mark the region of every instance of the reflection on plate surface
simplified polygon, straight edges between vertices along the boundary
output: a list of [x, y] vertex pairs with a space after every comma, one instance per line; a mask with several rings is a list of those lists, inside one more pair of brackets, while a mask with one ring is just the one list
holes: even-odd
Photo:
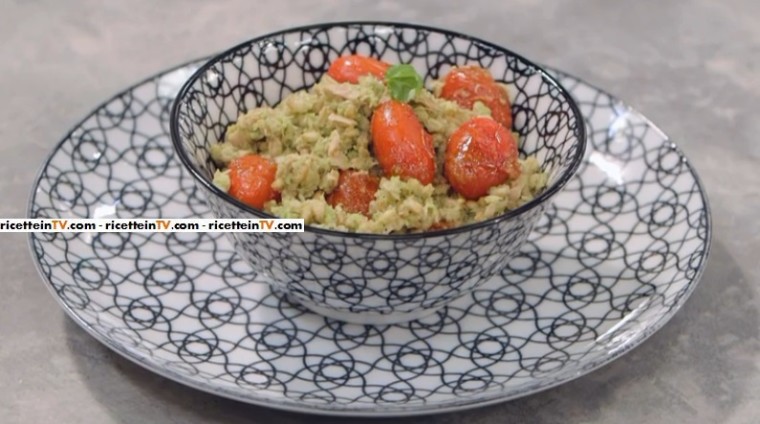
[[[680, 308], [699, 280], [710, 245], [710, 218], [706, 198], [694, 172], [679, 150], [648, 120], [613, 97], [574, 78], [559, 74], [560, 81], [577, 99], [586, 119], [591, 139], [583, 167], [540, 222], [522, 252], [497, 279], [427, 319], [400, 325], [376, 327], [342, 324], [305, 311], [272, 294], [265, 283], [251, 282], [255, 277], [221, 234], [202, 233], [150, 234], [31, 234], [30, 242], [41, 276], [71, 317], [104, 344], [152, 371], [197, 388], [250, 403], [323, 414], [402, 415], [461, 409], [522, 396], [573, 379], [615, 359], [656, 331]], [[172, 96], [200, 62], [165, 72], [116, 96], [87, 117], [55, 148], [34, 186], [30, 217], [185, 218], [208, 214], [192, 180], [173, 157], [167, 125]]]

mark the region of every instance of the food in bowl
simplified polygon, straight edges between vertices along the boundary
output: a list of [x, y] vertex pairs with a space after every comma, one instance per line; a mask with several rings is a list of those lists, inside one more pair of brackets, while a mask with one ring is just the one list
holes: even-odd
[[[472, 300], [481, 301], [473, 291], [485, 282], [505, 271], [511, 259], [522, 249], [533, 228], [581, 164], [586, 143], [584, 121], [574, 100], [545, 70], [521, 56], [495, 44], [446, 30], [403, 23], [325, 23], [285, 30], [251, 39], [215, 56], [195, 72], [177, 94], [170, 116], [170, 129], [175, 152], [197, 184], [196, 199], [207, 204], [214, 218], [271, 218], [273, 214], [237, 200], [212, 183], [217, 166], [209, 155], [215, 145], [233, 134], [226, 128], [263, 104], [280, 105], [288, 93], [299, 92], [294, 99], [308, 98], [306, 89], [314, 91], [335, 59], [345, 52], [370, 54], [387, 63], [408, 63], [428, 81], [439, 80], [444, 83], [451, 67], [463, 68], [477, 64], [510, 88], [512, 128], [521, 134], [519, 151], [536, 159], [548, 177], [545, 188], [525, 204], [493, 218], [440, 231], [401, 231], [384, 234], [340, 231], [308, 224], [302, 233], [232, 232], [226, 234], [242, 259], [252, 267], [257, 279], [270, 283], [272, 290], [316, 313], [342, 321], [378, 325], [403, 322], [429, 316], [455, 300], [472, 295]], [[363, 198], [367, 192], [349, 190], [326, 195], [346, 199]], [[248, 297], [261, 296], [259, 285], [235, 287]], [[440, 126], [458, 125], [445, 113], [436, 121]], [[415, 104], [426, 94], [417, 90], [408, 105], [418, 114]], [[221, 263], [219, 272], [236, 272], [231, 264]], [[269, 115], [282, 116], [279, 106], [265, 109]], [[364, 136], [372, 159], [376, 160], [370, 138]], [[443, 89], [429, 84], [433, 94]], [[355, 151], [346, 160], [361, 157]], [[263, 166], [266, 172], [276, 171], [272, 166]], [[265, 192], [264, 200], [278, 194]], [[372, 125], [363, 119], [363, 130]], [[422, 124], [430, 117], [417, 116]], [[363, 179], [370, 172], [360, 171]], [[312, 173], [313, 168], [298, 168]], [[436, 159], [436, 166], [446, 166]], [[356, 88], [344, 83], [353, 92]], [[329, 113], [320, 118], [327, 121]]]
[[385, 234], [427, 231], [456, 227], [492, 218], [527, 203], [546, 187], [548, 177], [534, 156], [519, 158], [519, 135], [513, 132], [508, 87], [496, 82], [488, 70], [475, 66], [454, 67], [442, 80], [432, 81], [431, 90], [424, 88], [420, 75], [408, 64], [393, 65], [370, 57], [355, 54], [340, 57], [331, 63], [326, 75], [310, 89], [297, 91], [287, 96], [275, 107], [261, 106], [244, 113], [228, 128], [222, 141], [211, 146], [211, 156], [219, 168], [214, 175], [214, 184], [242, 202], [282, 218], [303, 218], [306, 224], [335, 230]]

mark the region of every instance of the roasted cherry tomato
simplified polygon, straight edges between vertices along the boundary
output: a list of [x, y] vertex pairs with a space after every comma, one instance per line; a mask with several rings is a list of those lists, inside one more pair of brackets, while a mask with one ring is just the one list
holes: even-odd
[[403, 178], [414, 178], [423, 184], [431, 184], [434, 178], [436, 169], [434, 148], [431, 135], [426, 132], [410, 105], [393, 100], [389, 100], [379, 105], [374, 112], [371, 119], [371, 129], [372, 143], [375, 156], [384, 172], [388, 176], [399, 176]]
[[512, 122], [511, 107], [508, 94], [504, 88], [496, 83], [489, 71], [477, 66], [466, 66], [452, 69], [445, 78], [441, 93], [441, 97], [455, 102], [464, 107], [471, 109], [476, 101], [480, 101], [491, 110], [492, 117], [507, 129], [511, 128]]
[[358, 83], [359, 77], [366, 75], [373, 75], [379, 79], [383, 80], [386, 72], [391, 65], [380, 60], [365, 56], [359, 55], [348, 55], [337, 58], [330, 66], [328, 70], [328, 75], [338, 82], [345, 83]]
[[350, 170], [345, 170], [340, 172], [337, 187], [327, 196], [327, 202], [334, 207], [339, 205], [348, 212], [369, 215], [369, 208], [379, 187], [379, 178], [362, 171]]
[[475, 117], [461, 125], [451, 136], [446, 147], [444, 166], [444, 174], [450, 184], [459, 194], [468, 199], [475, 200], [488, 193], [490, 188], [516, 178], [520, 175], [521, 169], [518, 160], [518, 154], [517, 143], [510, 131], [490, 117]]
[[431, 231], [442, 230], [451, 228], [455, 225], [447, 221], [443, 220], [438, 222], [437, 222], [429, 227], [428, 230]]
[[272, 184], [275, 180], [277, 168], [276, 164], [267, 158], [254, 154], [249, 154], [235, 159], [228, 164], [230, 181], [229, 194], [241, 201], [253, 207], [261, 209], [267, 201], [275, 199], [278, 195], [277, 191], [272, 188]]

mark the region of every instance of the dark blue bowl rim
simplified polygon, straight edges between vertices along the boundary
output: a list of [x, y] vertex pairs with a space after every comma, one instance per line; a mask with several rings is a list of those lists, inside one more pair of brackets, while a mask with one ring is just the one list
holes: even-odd
[[278, 217], [242, 203], [216, 186], [195, 167], [185, 151], [179, 132], [179, 122], [178, 118], [181, 101], [196, 82], [212, 66], [231, 54], [250, 45], [261, 42], [273, 37], [295, 32], [336, 27], [381, 26], [412, 29], [433, 32], [466, 40], [514, 57], [535, 70], [543, 80], [558, 89], [570, 106], [577, 123], [576, 128], [579, 144], [568, 168], [556, 182], [530, 201], [497, 217], [453, 228], [431, 231], [395, 234], [362, 233], [333, 230], [305, 224], [305, 232], [309, 232], [337, 237], [364, 239], [411, 240], [469, 232], [476, 229], [495, 225], [523, 214], [549, 200], [563, 188], [575, 175], [585, 154], [587, 141], [584, 118], [576, 102], [563, 86], [541, 66], [508, 49], [482, 39], [454, 31], [419, 24], [388, 21], [337, 21], [299, 26], [261, 35], [240, 43], [213, 56], [193, 73], [177, 93], [170, 112], [170, 135], [175, 152], [184, 166], [196, 180], [212, 193], [232, 205], [260, 218], [270, 219]]

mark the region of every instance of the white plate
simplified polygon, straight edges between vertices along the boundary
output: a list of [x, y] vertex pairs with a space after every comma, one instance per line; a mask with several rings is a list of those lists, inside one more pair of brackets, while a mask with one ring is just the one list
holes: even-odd
[[[527, 395], [574, 379], [614, 360], [652, 335], [678, 311], [698, 282], [710, 247], [711, 223], [707, 200], [697, 176], [679, 149], [647, 119], [610, 95], [576, 79], [557, 73], [561, 82], [579, 100], [591, 137], [585, 162], [502, 277], [491, 280], [474, 293], [427, 319], [402, 325], [375, 327], [344, 324], [317, 316], [274, 295], [237, 256], [222, 234], [165, 233], [31, 234], [29, 245], [42, 278], [68, 314], [95, 338], [117, 352], [156, 373], [204, 391], [250, 403], [311, 413], [380, 416], [422, 414], [470, 408]], [[29, 208], [29, 217], [184, 218], [208, 214], [192, 180], [174, 158], [167, 127], [169, 106], [176, 91], [201, 62], [177, 67], [130, 88], [103, 104], [73, 129], [54, 149], [35, 182]], [[244, 284], [256, 284], [260, 296], [244, 298], [237, 289]]]

